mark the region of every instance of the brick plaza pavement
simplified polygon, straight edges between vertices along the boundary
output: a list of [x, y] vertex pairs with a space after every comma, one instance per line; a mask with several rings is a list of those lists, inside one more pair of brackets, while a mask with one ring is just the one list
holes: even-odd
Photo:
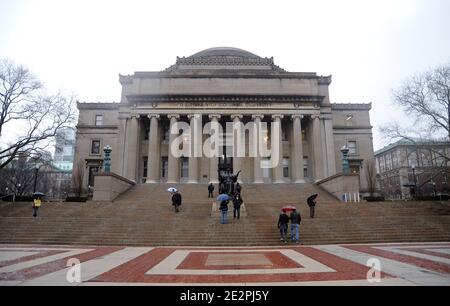
[[[21, 245], [0, 245], [0, 286], [33, 285], [221, 285], [450, 285], [450, 243], [395, 243], [387, 244], [332, 245], [312, 246], [250, 247], [112, 247]], [[375, 262], [380, 265], [381, 273], [377, 273], [368, 263]], [[80, 266], [70, 266], [72, 259], [81, 262]], [[81, 283], [77, 283], [76, 274], [78, 270], [81, 277]], [[372, 282], [367, 281], [368, 274]]]

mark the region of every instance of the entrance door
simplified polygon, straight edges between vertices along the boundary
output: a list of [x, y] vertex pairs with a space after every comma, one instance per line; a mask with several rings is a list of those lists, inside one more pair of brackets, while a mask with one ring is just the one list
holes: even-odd
[[219, 161], [218, 166], [219, 177], [222, 176], [226, 176], [233, 173], [233, 158], [225, 155], [223, 155], [219, 157]]

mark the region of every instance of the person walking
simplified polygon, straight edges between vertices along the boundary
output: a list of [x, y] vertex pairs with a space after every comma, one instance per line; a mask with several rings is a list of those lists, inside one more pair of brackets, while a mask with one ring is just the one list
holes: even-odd
[[182, 198], [181, 194], [177, 191], [175, 191], [172, 196], [172, 204], [175, 208], [175, 212], [178, 213], [179, 211], [179, 207], [182, 203]]
[[287, 210], [282, 210], [282, 212], [279, 217], [278, 224], [278, 228], [280, 232], [280, 241], [284, 241], [284, 243], [287, 243], [287, 231], [289, 220], [289, 216], [287, 216], [286, 211]]
[[35, 197], [35, 198], [32, 205], [33, 211], [33, 217], [36, 218], [37, 216], [38, 209], [39, 209], [42, 203], [42, 201], [40, 197]]
[[299, 212], [295, 209], [291, 212], [289, 220], [290, 219], [291, 222], [291, 241], [295, 242], [296, 244], [300, 243], [299, 238], [299, 229], [301, 221], [301, 217]]
[[318, 194], [315, 194], [307, 198], [307, 203], [310, 209], [310, 218], [314, 218], [315, 214], [316, 198], [317, 200]]
[[228, 205], [228, 200], [225, 200], [220, 203], [219, 211], [220, 209], [221, 213], [221, 224], [225, 224], [227, 223]]
[[210, 183], [208, 186], [208, 198], [211, 198], [215, 197], [213, 195], [214, 188], [215, 190], [213, 183]]
[[233, 213], [234, 219], [240, 219], [240, 208], [243, 202], [243, 200], [239, 193], [236, 193], [233, 199], [233, 206], [234, 208]]

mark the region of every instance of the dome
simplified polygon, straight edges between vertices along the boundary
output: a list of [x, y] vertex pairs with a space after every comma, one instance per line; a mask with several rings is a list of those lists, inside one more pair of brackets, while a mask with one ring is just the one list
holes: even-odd
[[189, 58], [194, 58], [215, 57], [231, 57], [252, 58], [257, 59], [262, 58], [252, 53], [238, 48], [226, 47], [214, 47], [216, 48], [212, 48], [206, 49], [188, 57]]

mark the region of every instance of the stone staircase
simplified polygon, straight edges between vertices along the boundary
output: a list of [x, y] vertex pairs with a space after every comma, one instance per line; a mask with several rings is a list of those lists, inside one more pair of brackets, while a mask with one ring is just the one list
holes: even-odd
[[[238, 220], [233, 220], [231, 205], [229, 212], [229, 224], [222, 225], [217, 215], [211, 213], [213, 199], [207, 199], [207, 185], [169, 185], [165, 184], [151, 185], [142, 184], [135, 187], [112, 203], [44, 203], [39, 212], [40, 218], [34, 221], [31, 215], [31, 203], [1, 203], [0, 218], [0, 243], [103, 245], [156, 246], [164, 245], [177, 246], [221, 246], [280, 245], [278, 231], [276, 225], [281, 207], [287, 204], [296, 205], [302, 214], [301, 237], [304, 244], [319, 244], [399, 242], [450, 241], [450, 204], [437, 202], [342, 203], [326, 192], [312, 184], [295, 184], [244, 185], [242, 194], [248, 215]], [[178, 188], [184, 197], [180, 213], [175, 213], [170, 201], [171, 194], [166, 191], [171, 186]], [[312, 193], [319, 193], [315, 219], [310, 219], [305, 199]]]

